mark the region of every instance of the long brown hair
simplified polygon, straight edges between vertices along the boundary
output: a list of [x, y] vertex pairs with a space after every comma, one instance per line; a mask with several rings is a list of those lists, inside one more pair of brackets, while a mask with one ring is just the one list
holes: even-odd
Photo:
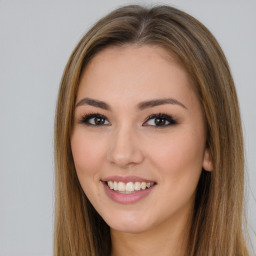
[[234, 85], [227, 61], [219, 45], [211, 33], [198, 21], [186, 13], [168, 6], [157, 6], [150, 9], [135, 5], [131, 5], [117, 9], [99, 21], [89, 31], [81, 40], [73, 52], [68, 62], [61, 82], [56, 112], [55, 129], [55, 157], [56, 179], [54, 256], [68, 256], [72, 255], [95, 256], [109, 255], [111, 251], [111, 241], [109, 228], [89, 202], [80, 185], [77, 177], [73, 161], [70, 143], [75, 102], [80, 76], [82, 71], [93, 57], [104, 48], [114, 45], [134, 44], [141, 45], [154, 45], [162, 47], [175, 56], [179, 62], [183, 65], [193, 80], [195, 90], [202, 107], [208, 132], [207, 143], [214, 167], [213, 172], [207, 172], [203, 170], [198, 185], [192, 224], [187, 251], [193, 256], [232, 256], [237, 255], [244, 256], [249, 255], [243, 233], [244, 162], [243, 140], [238, 102]]

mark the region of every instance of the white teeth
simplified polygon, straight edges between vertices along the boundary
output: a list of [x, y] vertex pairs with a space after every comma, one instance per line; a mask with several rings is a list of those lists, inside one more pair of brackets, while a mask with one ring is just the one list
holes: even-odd
[[114, 190], [117, 191], [118, 189], [118, 184], [115, 180], [114, 182]]
[[137, 191], [139, 191], [141, 187], [141, 183], [139, 182], [135, 182], [134, 190], [135, 189]]
[[125, 192], [126, 188], [126, 187], [125, 183], [121, 182], [118, 182], [118, 191], [123, 192]]
[[131, 193], [135, 191], [144, 190], [147, 188], [149, 188], [154, 185], [154, 183], [146, 182], [129, 182], [127, 183], [114, 181], [108, 181], [107, 184], [108, 185], [110, 189], [123, 193]]
[[109, 189], [114, 189], [114, 185], [112, 181], [108, 181], [108, 186], [111, 188]]
[[126, 185], [126, 191], [129, 192], [133, 192], [134, 190], [134, 184], [132, 182], [128, 182]]
[[142, 182], [141, 185], [141, 187], [144, 191], [146, 188], [146, 182]]

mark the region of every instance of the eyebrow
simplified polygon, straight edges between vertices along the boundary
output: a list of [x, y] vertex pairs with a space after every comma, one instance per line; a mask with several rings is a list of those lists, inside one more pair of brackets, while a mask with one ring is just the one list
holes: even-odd
[[139, 110], [143, 110], [150, 107], [153, 107], [165, 104], [169, 104], [178, 105], [186, 109], [187, 109], [186, 106], [177, 100], [172, 98], [168, 98], [164, 99], [156, 99], [143, 102], [142, 102], [138, 104], [138, 108]]
[[84, 98], [78, 102], [75, 107], [81, 106], [84, 105], [88, 105], [100, 108], [107, 110], [111, 110], [111, 107], [106, 103], [102, 101], [97, 100], [89, 98]]
[[[177, 100], [172, 98], [165, 98], [163, 99], [155, 99], [142, 102], [137, 105], [138, 110], [143, 110], [147, 108], [153, 107], [166, 104], [178, 105], [186, 109], [188, 108], [183, 104]], [[75, 107], [76, 107], [84, 105], [88, 105], [104, 109], [105, 110], [111, 110], [111, 106], [106, 103], [102, 101], [97, 100], [90, 98], [83, 98], [77, 103]]]

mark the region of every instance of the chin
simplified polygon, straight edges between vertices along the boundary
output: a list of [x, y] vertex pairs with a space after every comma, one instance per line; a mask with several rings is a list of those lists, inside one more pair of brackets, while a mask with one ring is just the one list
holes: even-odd
[[105, 219], [106, 223], [108, 224], [111, 229], [121, 232], [126, 233], [141, 233], [146, 231], [152, 228], [153, 224], [147, 217], [143, 216], [143, 218], [140, 217], [135, 215], [127, 214], [123, 214], [120, 216], [115, 216], [113, 215], [108, 218]]
[[131, 223], [110, 223], [110, 229], [118, 231], [124, 233], [130, 233], [134, 234], [138, 233], [142, 233], [148, 230], [150, 228], [143, 225], [138, 224], [140, 223], [129, 224]]

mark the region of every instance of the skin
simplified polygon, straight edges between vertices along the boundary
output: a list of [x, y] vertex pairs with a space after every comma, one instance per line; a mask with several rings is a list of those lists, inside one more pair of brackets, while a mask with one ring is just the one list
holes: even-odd
[[[75, 112], [73, 132], [71, 138], [71, 146], [75, 165], [78, 177], [85, 193], [97, 211], [111, 228], [112, 248], [112, 255], [158, 255], [160, 249], [162, 255], [183, 255], [185, 250], [188, 232], [195, 196], [195, 192], [202, 168], [208, 171], [212, 171], [212, 165], [206, 146], [206, 129], [200, 104], [192, 88], [193, 84], [184, 68], [169, 54], [161, 47], [128, 45], [127, 46], [107, 48], [95, 56], [83, 72], [78, 91]], [[147, 196], [135, 203], [125, 204], [114, 202], [106, 193], [101, 180], [113, 175], [124, 176], [137, 176], [158, 183]], [[160, 128], [155, 125], [155, 119], [147, 120], [151, 114], [165, 113], [173, 117], [177, 124], [160, 126]], [[182, 104], [163, 104], [138, 110], [137, 105], [142, 102], [154, 99], [165, 99], [171, 98]], [[81, 122], [84, 116], [93, 113], [99, 113], [106, 118], [102, 125], [97, 126], [93, 125], [89, 126]], [[81, 102], [85, 97], [105, 102], [110, 106], [111, 110], [104, 109]], [[92, 125], [95, 119], [90, 119]]]

